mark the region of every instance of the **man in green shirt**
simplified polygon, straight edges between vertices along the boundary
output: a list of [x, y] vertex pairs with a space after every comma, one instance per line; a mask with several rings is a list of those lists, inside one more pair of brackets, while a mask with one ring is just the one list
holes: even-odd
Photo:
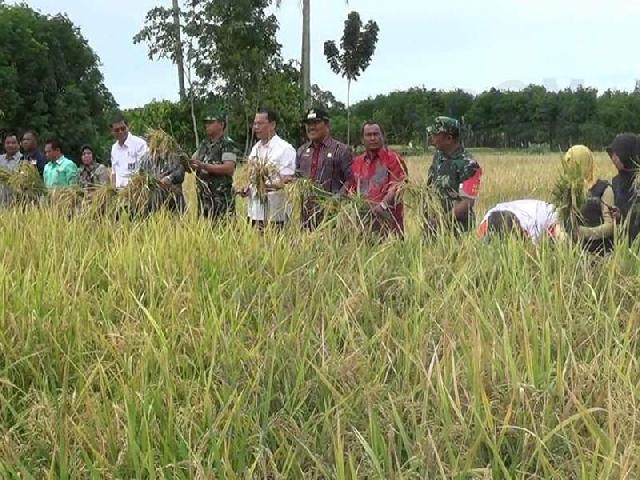
[[233, 190], [233, 176], [239, 151], [234, 142], [225, 135], [226, 119], [224, 113], [216, 113], [205, 116], [207, 137], [193, 156], [191, 163], [192, 168], [197, 177], [198, 209], [201, 216], [212, 219], [218, 219], [234, 213], [235, 207], [235, 194]]
[[78, 168], [75, 163], [64, 156], [62, 152], [62, 148], [60, 142], [56, 140], [48, 140], [45, 145], [45, 152], [48, 162], [44, 170], [44, 181], [45, 185], [48, 189], [69, 187], [77, 183]]

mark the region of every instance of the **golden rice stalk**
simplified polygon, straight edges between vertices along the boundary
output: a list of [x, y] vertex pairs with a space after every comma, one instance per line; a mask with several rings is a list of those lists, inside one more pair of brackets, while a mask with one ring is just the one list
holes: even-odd
[[247, 168], [248, 184], [255, 189], [257, 198], [262, 202], [266, 201], [269, 186], [273, 178], [279, 174], [277, 167], [266, 159], [253, 158], [248, 161]]
[[179, 145], [175, 138], [162, 129], [149, 128], [147, 131], [147, 140], [149, 148], [149, 153], [153, 162], [158, 163], [171, 155], [177, 155], [186, 171], [191, 172], [190, 158]]
[[80, 209], [82, 205], [83, 193], [81, 189], [75, 188], [57, 188], [51, 190], [49, 193], [49, 204], [55, 209], [65, 213], [72, 213]]
[[41, 197], [47, 194], [46, 188], [37, 168], [29, 162], [25, 161], [19, 163], [15, 171], [11, 172], [5, 183], [14, 191], [18, 202], [31, 202], [36, 201]]
[[574, 235], [581, 223], [581, 211], [585, 201], [586, 193], [585, 188], [584, 173], [580, 164], [576, 163], [572, 163], [562, 162], [562, 171], [555, 184], [552, 190], [552, 201], [556, 208], [562, 224], [566, 232], [570, 235]]
[[159, 188], [157, 180], [145, 173], [141, 172], [132, 176], [129, 181], [128, 185], [118, 194], [119, 206], [129, 210], [133, 213], [140, 213], [146, 209], [150, 202], [153, 189]]
[[0, 183], [5, 184], [7, 184], [9, 180], [13, 174], [13, 172], [5, 168], [0, 168]]
[[91, 216], [99, 216], [111, 213], [116, 208], [117, 194], [117, 190], [112, 185], [109, 184], [105, 185], [99, 185], [85, 193], [84, 212]]

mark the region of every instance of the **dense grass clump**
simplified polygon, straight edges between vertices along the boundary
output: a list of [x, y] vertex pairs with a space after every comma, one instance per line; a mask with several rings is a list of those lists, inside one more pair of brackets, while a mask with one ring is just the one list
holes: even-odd
[[[637, 249], [620, 248], [607, 260], [590, 258], [570, 244], [535, 248], [516, 241], [482, 243], [473, 236], [424, 241], [417, 228], [417, 212], [410, 209], [407, 239], [376, 241], [344, 231], [344, 224], [305, 234], [293, 225], [283, 232], [255, 233], [242, 217], [218, 227], [196, 219], [192, 210], [184, 219], [162, 214], [138, 222], [108, 217], [64, 216], [48, 208], [0, 212], [0, 478], [408, 478], [637, 478], [640, 439], [638, 342], [640, 285]], [[525, 159], [480, 158], [488, 175], [503, 175], [504, 185], [488, 176], [479, 214], [496, 200], [526, 197], [528, 176], [512, 171]], [[532, 174], [547, 182], [539, 197], [548, 198], [556, 169], [555, 157], [530, 158]], [[411, 164], [414, 178], [427, 168], [425, 162]]]

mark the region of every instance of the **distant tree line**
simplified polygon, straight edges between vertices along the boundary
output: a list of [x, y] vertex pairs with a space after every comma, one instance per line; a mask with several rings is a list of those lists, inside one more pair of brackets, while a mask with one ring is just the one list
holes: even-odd
[[[352, 120], [357, 125], [371, 118], [383, 124], [387, 132], [388, 141], [393, 144], [423, 144], [426, 140], [426, 125], [436, 115], [447, 115], [460, 119], [464, 125], [464, 139], [467, 146], [474, 147], [507, 148], [527, 148], [533, 145], [544, 146], [552, 150], [566, 149], [571, 145], [581, 143], [596, 149], [606, 146], [617, 133], [628, 131], [640, 132], [640, 89], [631, 92], [607, 91], [601, 94], [594, 88], [566, 89], [558, 92], [550, 91], [541, 86], [532, 85], [520, 91], [504, 91], [492, 89], [475, 96], [462, 90], [442, 91], [418, 88], [382, 95], [359, 102], [352, 107]], [[346, 137], [346, 112], [343, 105], [339, 103], [332, 105], [334, 133], [341, 138]]]

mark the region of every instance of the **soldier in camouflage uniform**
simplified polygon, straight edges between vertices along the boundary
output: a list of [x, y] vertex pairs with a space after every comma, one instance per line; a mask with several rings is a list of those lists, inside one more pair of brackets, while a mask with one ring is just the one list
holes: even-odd
[[434, 124], [428, 128], [428, 132], [431, 137], [432, 144], [437, 150], [428, 173], [427, 185], [436, 195], [440, 201], [443, 217], [428, 210], [425, 212], [427, 233], [435, 233], [442, 226], [459, 231], [468, 231], [472, 228], [474, 221], [474, 213], [473, 208], [479, 189], [482, 173], [480, 166], [464, 148], [460, 140], [460, 123], [451, 117], [436, 117]]
[[226, 120], [224, 114], [212, 114], [205, 117], [206, 129], [208, 138], [204, 140], [197, 151], [193, 156], [191, 163], [193, 169], [197, 177], [198, 209], [201, 216], [212, 219], [218, 219], [235, 212], [235, 193], [233, 189], [233, 176], [239, 151], [233, 141], [225, 136]]

